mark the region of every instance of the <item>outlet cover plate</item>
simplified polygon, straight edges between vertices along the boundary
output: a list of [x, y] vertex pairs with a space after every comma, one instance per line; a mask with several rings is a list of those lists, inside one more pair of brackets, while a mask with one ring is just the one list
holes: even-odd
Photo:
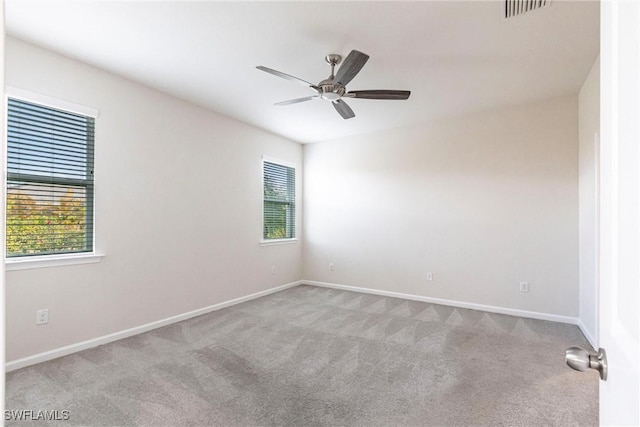
[[36, 325], [41, 325], [48, 324], [48, 320], [49, 316], [48, 309], [40, 309], [42, 310], [37, 310], [36, 317]]

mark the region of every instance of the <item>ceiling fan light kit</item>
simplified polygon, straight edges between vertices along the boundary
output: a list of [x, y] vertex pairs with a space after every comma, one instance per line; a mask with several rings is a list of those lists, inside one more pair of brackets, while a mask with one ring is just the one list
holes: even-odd
[[[343, 98], [373, 99], [384, 100], [405, 100], [409, 98], [411, 91], [401, 90], [373, 90], [347, 91], [346, 86], [361, 70], [369, 58], [368, 55], [356, 50], [352, 50], [342, 63], [342, 55], [336, 54], [329, 54], [324, 59], [331, 66], [331, 73], [329, 77], [316, 85], [304, 80], [264, 66], [257, 66], [256, 68], [271, 74], [306, 86], [315, 92], [315, 95], [278, 102], [275, 106], [284, 106], [314, 100], [323, 100], [330, 101], [343, 119], [354, 118], [355, 114]], [[340, 65], [336, 74], [335, 71], [336, 65]]]

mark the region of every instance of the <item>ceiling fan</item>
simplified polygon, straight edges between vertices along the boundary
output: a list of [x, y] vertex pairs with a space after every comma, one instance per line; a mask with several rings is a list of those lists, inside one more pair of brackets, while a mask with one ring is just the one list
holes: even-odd
[[365, 90], [347, 91], [346, 86], [360, 71], [370, 57], [368, 55], [356, 50], [352, 50], [334, 75], [335, 66], [340, 64], [343, 56], [336, 54], [326, 55], [325, 60], [331, 67], [331, 75], [316, 85], [301, 79], [264, 66], [257, 66], [256, 68], [279, 77], [304, 85], [314, 91], [314, 95], [279, 102], [273, 105], [281, 106], [299, 103], [312, 100], [323, 100], [330, 101], [338, 113], [345, 119], [356, 117], [353, 111], [344, 100], [344, 98], [396, 100], [405, 100], [409, 98], [411, 91], [399, 90]]

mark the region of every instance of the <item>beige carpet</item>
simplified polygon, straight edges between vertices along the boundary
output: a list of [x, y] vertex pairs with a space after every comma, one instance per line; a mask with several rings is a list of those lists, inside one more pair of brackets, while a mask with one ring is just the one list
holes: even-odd
[[596, 372], [576, 373], [564, 365], [564, 350], [571, 345], [589, 346], [576, 326], [303, 285], [140, 335], [7, 374], [6, 406], [8, 410], [69, 410], [69, 421], [6, 422], [10, 425], [136, 425], [159, 426], [199, 425], [386, 426], [409, 425], [457, 426], [478, 425], [539, 426], [598, 425], [598, 381]]

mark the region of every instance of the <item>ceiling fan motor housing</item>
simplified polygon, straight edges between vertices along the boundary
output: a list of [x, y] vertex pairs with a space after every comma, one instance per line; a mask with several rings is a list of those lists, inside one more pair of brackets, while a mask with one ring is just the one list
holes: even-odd
[[344, 95], [346, 91], [345, 87], [338, 86], [333, 84], [333, 79], [327, 79], [320, 82], [318, 86], [320, 90], [320, 96], [324, 99], [333, 100], [338, 99]]

